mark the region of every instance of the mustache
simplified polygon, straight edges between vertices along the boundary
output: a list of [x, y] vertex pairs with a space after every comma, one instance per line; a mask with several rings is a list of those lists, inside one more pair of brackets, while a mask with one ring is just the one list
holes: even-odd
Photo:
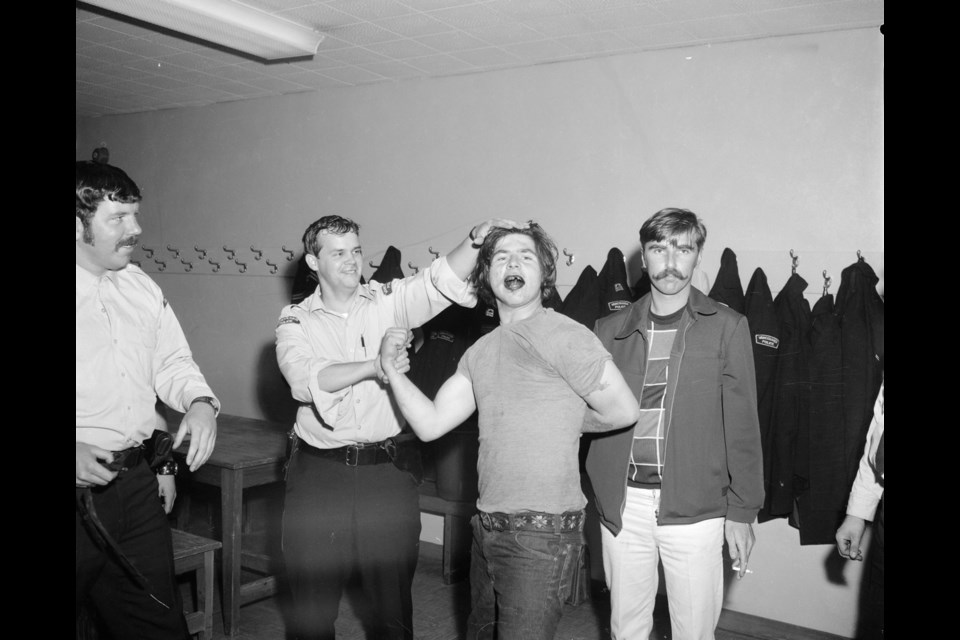
[[123, 240], [117, 242], [116, 248], [119, 248], [128, 246], [135, 247], [139, 242], [138, 237], [135, 236], [130, 238]]
[[671, 268], [667, 268], [653, 277], [654, 280], [660, 280], [670, 276], [680, 279], [684, 280], [687, 278], [682, 273], [677, 270]]

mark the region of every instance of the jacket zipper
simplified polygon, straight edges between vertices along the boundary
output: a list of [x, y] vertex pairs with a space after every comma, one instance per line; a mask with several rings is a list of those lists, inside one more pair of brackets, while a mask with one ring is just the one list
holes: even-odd
[[[677, 366], [677, 371], [672, 374], [674, 382], [673, 387], [673, 394], [670, 401], [669, 415], [672, 422], [673, 406], [675, 401], [677, 378], [685, 351], [685, 340], [687, 331], [692, 322], [691, 318], [683, 327], [681, 335], [681, 345], [680, 354]], [[664, 482], [664, 473], [660, 470], [661, 486], [661, 491], [655, 492], [655, 518], [658, 525], [662, 524], [660, 520], [660, 500], [662, 493], [662, 489]], [[664, 436], [664, 470], [668, 443], [669, 433], [669, 428], [666, 428]]]

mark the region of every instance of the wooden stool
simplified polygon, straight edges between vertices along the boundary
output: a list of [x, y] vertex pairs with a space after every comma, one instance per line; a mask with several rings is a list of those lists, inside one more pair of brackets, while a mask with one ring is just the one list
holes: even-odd
[[213, 640], [214, 575], [214, 552], [221, 547], [221, 542], [199, 536], [177, 529], [172, 529], [172, 533], [175, 569], [177, 575], [192, 571], [196, 572], [196, 610], [184, 613], [190, 634], [199, 634], [199, 640]]

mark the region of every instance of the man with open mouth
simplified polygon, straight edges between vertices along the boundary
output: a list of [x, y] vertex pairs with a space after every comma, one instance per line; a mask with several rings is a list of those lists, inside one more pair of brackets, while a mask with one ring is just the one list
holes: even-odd
[[553, 639], [584, 543], [583, 528], [586, 499], [581, 489], [578, 457], [580, 437], [587, 423], [598, 431], [632, 426], [639, 416], [638, 403], [600, 341], [583, 325], [542, 305], [555, 282], [556, 245], [535, 222], [519, 228], [495, 228], [486, 234], [471, 279], [481, 299], [498, 308], [501, 325], [481, 338], [465, 353], [456, 370], [431, 401], [395, 365], [396, 356], [411, 338], [406, 329], [391, 329], [381, 342], [382, 365], [401, 411], [419, 438], [430, 442], [453, 429], [479, 410], [479, 483], [478, 514], [472, 519], [473, 539], [470, 573], [472, 608], [468, 621], [468, 638], [508, 640]]

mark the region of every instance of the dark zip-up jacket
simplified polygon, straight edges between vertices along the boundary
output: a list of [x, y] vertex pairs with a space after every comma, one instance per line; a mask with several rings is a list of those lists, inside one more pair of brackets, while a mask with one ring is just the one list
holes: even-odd
[[[746, 318], [692, 288], [670, 356], [670, 370], [665, 402], [668, 425], [658, 524], [686, 524], [721, 516], [737, 522], [752, 523], [763, 503], [763, 473], [753, 354]], [[592, 484], [601, 521], [615, 536], [621, 529], [633, 427], [601, 435], [591, 443], [585, 463]], [[597, 321], [595, 331], [638, 398], [642, 390], [646, 357], [651, 298], [647, 295], [625, 309]]]

